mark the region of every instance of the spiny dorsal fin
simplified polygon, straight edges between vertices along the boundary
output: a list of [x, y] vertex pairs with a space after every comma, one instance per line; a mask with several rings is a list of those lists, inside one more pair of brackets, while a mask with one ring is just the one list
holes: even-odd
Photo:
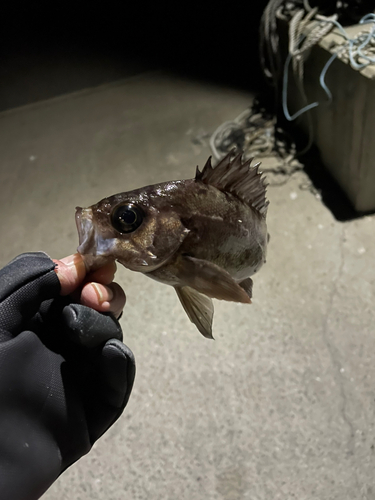
[[265, 217], [267, 212], [267, 208], [269, 203], [266, 199], [266, 189], [267, 183], [259, 170], [260, 162], [251, 167], [252, 158], [243, 162], [241, 153], [234, 156], [234, 151], [231, 151], [213, 168], [211, 164], [211, 156], [207, 161], [201, 173], [197, 167], [195, 180], [211, 185], [222, 191], [231, 193], [256, 210]]

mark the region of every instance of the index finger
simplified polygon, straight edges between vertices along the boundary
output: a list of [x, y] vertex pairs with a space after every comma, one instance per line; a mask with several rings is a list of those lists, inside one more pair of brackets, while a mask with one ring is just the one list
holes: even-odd
[[60, 281], [61, 289], [60, 295], [66, 295], [70, 294], [78, 288], [83, 283], [85, 279], [103, 284], [108, 285], [113, 281], [116, 270], [116, 265], [115, 261], [112, 261], [93, 272], [87, 273], [87, 272], [84, 260], [81, 254], [76, 253], [60, 260], [53, 260], [57, 265], [55, 270]]
[[55, 271], [60, 281], [61, 289], [60, 294], [64, 296], [69, 294], [73, 292], [83, 281], [86, 275], [86, 269], [84, 261], [82, 257], [79, 253], [76, 253], [62, 259], [58, 260], [53, 259], [53, 261], [56, 265]]

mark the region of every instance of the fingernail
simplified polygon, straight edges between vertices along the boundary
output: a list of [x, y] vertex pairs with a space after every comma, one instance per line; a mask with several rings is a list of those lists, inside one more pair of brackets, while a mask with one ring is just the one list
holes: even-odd
[[82, 259], [80, 255], [76, 253], [61, 259], [59, 260], [66, 265], [66, 266], [71, 267], [78, 265], [82, 262]]
[[106, 289], [107, 293], [107, 297], [104, 297], [104, 295], [102, 289], [100, 285], [96, 283], [91, 283], [91, 285], [94, 289], [98, 297], [99, 302], [102, 304], [102, 303], [107, 301], [110, 302], [113, 298], [113, 293], [111, 289], [109, 288]]

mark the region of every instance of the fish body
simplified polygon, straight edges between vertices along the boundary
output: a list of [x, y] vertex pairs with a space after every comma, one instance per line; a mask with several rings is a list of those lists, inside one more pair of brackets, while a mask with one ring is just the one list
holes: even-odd
[[181, 302], [190, 319], [204, 336], [212, 338], [213, 305], [211, 298], [247, 303], [251, 303], [252, 289], [251, 276], [260, 269], [266, 259], [268, 236], [266, 222], [267, 207], [265, 182], [259, 170], [259, 164], [250, 167], [251, 160], [243, 162], [240, 155], [229, 154], [212, 169], [210, 158], [201, 173], [198, 168], [194, 179], [167, 182], [111, 196], [86, 209], [77, 208], [76, 219], [80, 243], [78, 250], [84, 257], [87, 267], [94, 269], [112, 260], [116, 260], [131, 270], [141, 272], [153, 279], [174, 287]]

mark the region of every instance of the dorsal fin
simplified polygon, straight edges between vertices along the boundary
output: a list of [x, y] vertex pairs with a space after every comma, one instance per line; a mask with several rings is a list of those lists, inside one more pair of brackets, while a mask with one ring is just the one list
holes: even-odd
[[195, 180], [211, 185], [222, 191], [231, 193], [253, 208], [265, 217], [269, 203], [266, 199], [266, 191], [267, 183], [259, 170], [260, 162], [256, 163], [254, 166], [250, 166], [253, 158], [242, 162], [242, 152], [234, 156], [234, 151], [231, 151], [213, 168], [211, 164], [211, 156], [207, 161], [201, 173], [198, 167], [196, 173]]

